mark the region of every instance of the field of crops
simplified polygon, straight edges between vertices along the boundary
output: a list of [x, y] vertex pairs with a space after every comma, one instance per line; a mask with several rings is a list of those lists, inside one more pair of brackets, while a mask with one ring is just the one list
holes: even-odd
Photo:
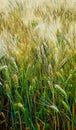
[[0, 0], [0, 130], [76, 130], [76, 0], [19, 0]]

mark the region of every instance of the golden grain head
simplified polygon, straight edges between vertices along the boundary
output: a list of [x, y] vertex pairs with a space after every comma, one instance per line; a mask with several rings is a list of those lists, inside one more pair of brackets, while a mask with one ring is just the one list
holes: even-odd
[[18, 83], [18, 77], [15, 73], [12, 77], [13, 82], [14, 82]]

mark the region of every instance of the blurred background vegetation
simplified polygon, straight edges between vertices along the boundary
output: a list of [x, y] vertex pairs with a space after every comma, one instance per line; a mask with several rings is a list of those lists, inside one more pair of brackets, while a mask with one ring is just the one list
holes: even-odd
[[6, 0], [6, 2], [1, 0], [0, 3], [0, 129], [3, 130], [76, 130], [76, 1], [74, 0], [44, 0], [26, 0], [20, 1], [18, 0], [14, 1]]

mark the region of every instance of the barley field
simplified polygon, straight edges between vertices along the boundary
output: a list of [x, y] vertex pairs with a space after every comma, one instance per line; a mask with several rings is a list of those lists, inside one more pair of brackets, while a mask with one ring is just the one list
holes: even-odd
[[0, 130], [76, 130], [76, 0], [34, 0], [0, 0]]

